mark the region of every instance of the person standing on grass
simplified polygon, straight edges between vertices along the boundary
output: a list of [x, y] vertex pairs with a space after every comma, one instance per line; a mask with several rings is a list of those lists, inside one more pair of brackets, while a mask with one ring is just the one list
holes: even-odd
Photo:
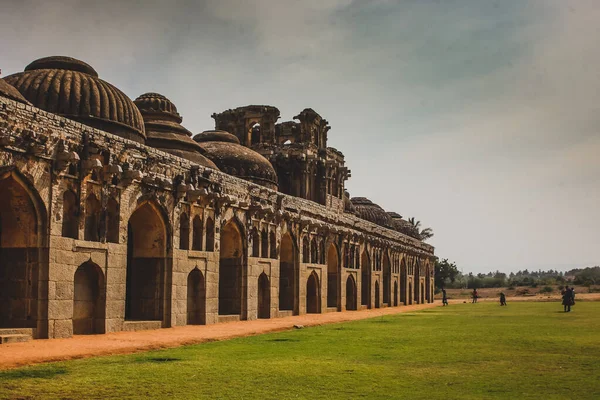
[[507, 305], [506, 302], [506, 298], [504, 293], [502, 291], [500, 294], [500, 304], [501, 306], [505, 306]]
[[564, 307], [564, 312], [570, 312], [571, 310], [571, 304], [572, 306], [574, 292], [567, 286], [566, 286], [564, 291], [562, 293], [562, 303]]
[[442, 288], [442, 302], [443, 306], [444, 306], [448, 305], [446, 289]]
[[477, 294], [477, 290], [475, 287], [472, 293], [472, 303], [477, 303], [478, 293]]

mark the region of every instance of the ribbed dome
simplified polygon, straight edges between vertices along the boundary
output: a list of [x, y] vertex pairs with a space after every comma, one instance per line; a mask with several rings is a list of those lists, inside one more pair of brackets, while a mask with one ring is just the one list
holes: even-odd
[[218, 169], [216, 165], [209, 159], [202, 155], [204, 151], [195, 141], [191, 139], [191, 132], [181, 125], [182, 118], [177, 111], [176, 107], [169, 99], [162, 95], [157, 93], [145, 93], [138, 97], [134, 102], [139, 109], [143, 117], [147, 139], [146, 144], [150, 146], [189, 160], [209, 168]]
[[126, 95], [114, 86], [98, 78], [96, 71], [86, 63], [69, 57], [55, 56], [37, 60], [28, 65], [23, 72], [8, 76], [4, 79], [13, 86], [28, 100], [35, 106], [52, 113], [58, 114], [85, 124], [141, 143], [145, 142], [145, 131], [142, 117], [138, 109]]
[[392, 227], [392, 219], [385, 210], [365, 197], [354, 197], [350, 199], [356, 210], [356, 215], [360, 218], [374, 223], [381, 226], [388, 227]]
[[18, 90], [2, 79], [0, 79], [0, 96], [2, 96], [26, 104], [30, 104], [21, 94]]
[[412, 237], [419, 239], [418, 230], [411, 224], [407, 221], [403, 219], [401, 215], [395, 212], [388, 212], [388, 215], [392, 218], [392, 223], [391, 228], [399, 232]]
[[240, 145], [238, 139], [233, 135], [224, 131], [206, 131], [195, 136], [194, 139], [200, 145], [204, 151], [204, 155], [210, 159], [218, 166], [220, 170], [228, 174], [277, 190], [277, 176], [275, 170], [268, 160], [258, 153], [244, 146]]

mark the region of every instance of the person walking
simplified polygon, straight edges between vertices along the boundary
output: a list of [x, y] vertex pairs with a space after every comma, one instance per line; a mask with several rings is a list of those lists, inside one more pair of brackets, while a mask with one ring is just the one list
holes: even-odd
[[504, 293], [502, 291], [500, 294], [500, 304], [501, 306], [505, 306], [507, 305], [506, 302], [506, 298]]
[[442, 302], [443, 306], [444, 306], [448, 305], [446, 289], [442, 288]]
[[478, 293], [477, 294], [477, 289], [474, 289], [472, 293], [472, 303], [477, 303]]

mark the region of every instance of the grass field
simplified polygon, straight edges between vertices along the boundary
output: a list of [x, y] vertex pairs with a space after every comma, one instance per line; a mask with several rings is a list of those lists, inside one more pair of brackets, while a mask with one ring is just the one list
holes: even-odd
[[126, 399], [134, 398], [181, 399], [211, 398], [226, 399], [394, 399], [600, 399], [600, 302], [579, 302], [571, 313], [562, 313], [560, 303], [522, 302], [500, 307], [495, 303], [464, 304], [355, 322], [325, 326], [125, 356], [104, 357], [43, 365], [0, 372], [0, 399], [86, 399], [103, 398]]

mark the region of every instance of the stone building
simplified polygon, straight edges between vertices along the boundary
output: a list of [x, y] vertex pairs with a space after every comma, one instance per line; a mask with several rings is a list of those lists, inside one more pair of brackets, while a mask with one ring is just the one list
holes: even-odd
[[89, 64], [67, 57], [50, 57], [36, 60], [19, 73], [0, 79], [0, 335], [15, 334], [43, 338], [188, 325], [395, 306], [433, 301], [433, 247], [412, 237], [406, 222], [398, 214], [390, 213], [363, 197], [350, 198], [343, 186], [350, 175], [341, 152], [327, 146], [328, 122], [312, 109], [305, 109], [291, 122], [278, 123], [279, 109], [269, 106], [247, 106], [214, 114], [215, 128], [192, 137], [173, 103], [160, 94], [146, 92], [133, 101], [120, 90], [101, 79]]

